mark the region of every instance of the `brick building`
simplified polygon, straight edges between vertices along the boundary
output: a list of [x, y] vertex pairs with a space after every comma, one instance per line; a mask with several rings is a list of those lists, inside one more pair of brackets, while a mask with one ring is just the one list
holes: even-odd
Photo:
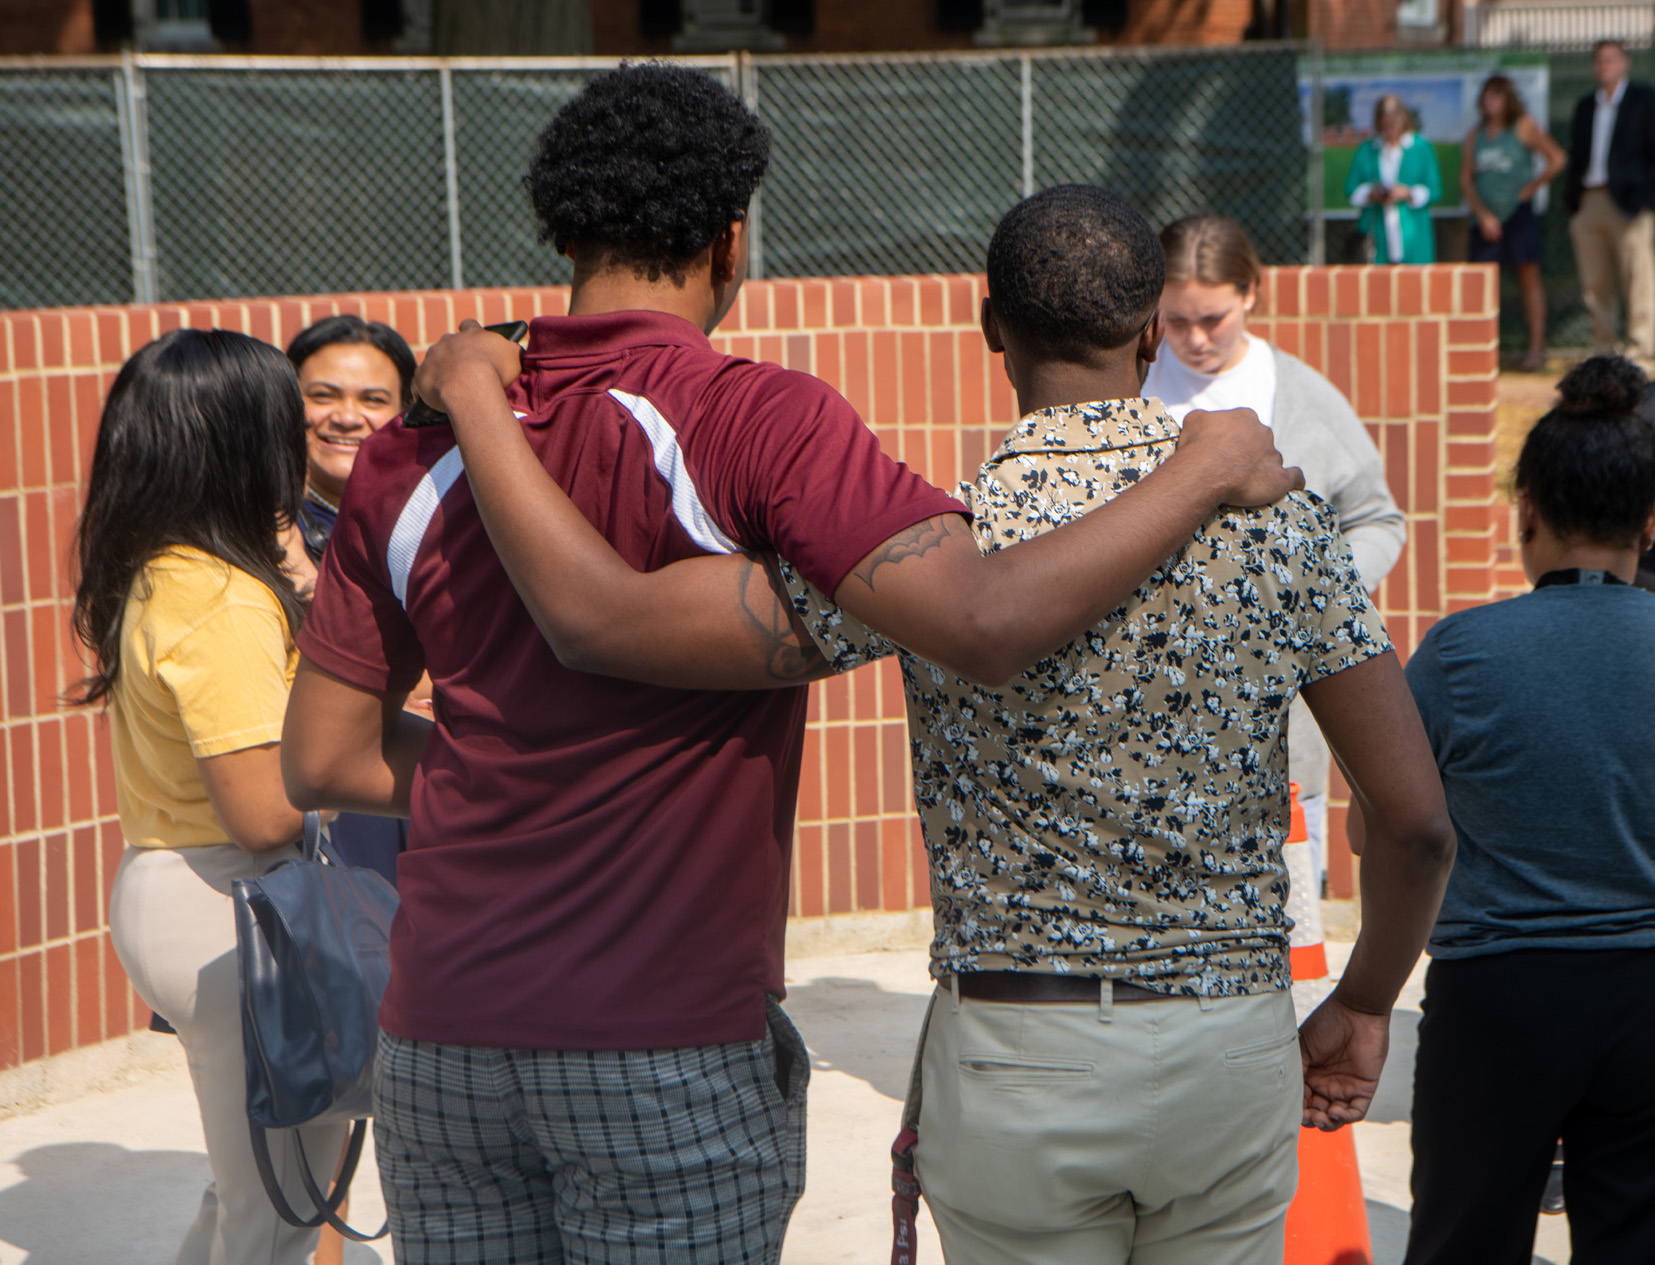
[[1441, 44], [1456, 36], [1461, 0], [344, 0], [0, 0], [0, 54], [86, 54], [131, 46], [142, 50], [297, 55], [431, 54], [654, 55], [746, 48], [756, 52], [851, 52], [1061, 44], [1220, 45], [1256, 38], [1320, 38], [1332, 49]]

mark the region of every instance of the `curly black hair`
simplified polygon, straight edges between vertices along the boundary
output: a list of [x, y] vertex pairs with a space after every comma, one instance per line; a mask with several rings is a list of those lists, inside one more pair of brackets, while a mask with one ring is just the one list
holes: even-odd
[[1018, 341], [1060, 359], [1087, 363], [1100, 351], [1120, 348], [1139, 335], [1159, 305], [1165, 277], [1165, 257], [1159, 241], [1146, 219], [1124, 199], [1094, 185], [1068, 184], [1045, 189], [1016, 205], [1003, 217], [990, 242], [987, 259], [988, 289], [997, 320]]
[[538, 138], [530, 170], [524, 180], [540, 225], [540, 238], [564, 252], [601, 251], [605, 261], [630, 265], [653, 282], [665, 274], [682, 285], [685, 267], [731, 223], [742, 218], [770, 159], [770, 132], [738, 97], [703, 72], [663, 63], [641, 63], [596, 76], [558, 112]]
[[1644, 399], [1649, 380], [1637, 366], [1620, 356], [1591, 357], [1571, 369], [1558, 383], [1559, 403], [1535, 424], [1526, 439], [1517, 464], [1515, 483], [1548, 526], [1561, 537], [1617, 545], [1637, 540], [1655, 505], [1655, 417]]

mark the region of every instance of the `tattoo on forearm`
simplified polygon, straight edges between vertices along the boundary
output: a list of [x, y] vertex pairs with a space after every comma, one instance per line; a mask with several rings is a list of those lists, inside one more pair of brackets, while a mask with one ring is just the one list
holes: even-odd
[[820, 674], [826, 661], [794, 615], [774, 559], [767, 557], [742, 571], [740, 582], [741, 604], [757, 645], [765, 659], [767, 672], [772, 679], [781, 682], [803, 682]]
[[875, 587], [874, 578], [879, 568], [887, 564], [897, 564], [907, 559], [921, 556], [940, 545], [951, 533], [951, 516], [943, 516], [936, 519], [924, 521], [893, 536], [878, 550], [868, 556], [852, 573], [872, 591]]

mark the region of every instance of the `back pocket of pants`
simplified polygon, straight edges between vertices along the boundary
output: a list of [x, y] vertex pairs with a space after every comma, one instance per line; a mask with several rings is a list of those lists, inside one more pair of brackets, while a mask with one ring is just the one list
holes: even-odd
[[1042, 1085], [1093, 1077], [1096, 1067], [1092, 1062], [1013, 1058], [1000, 1054], [962, 1055], [958, 1061], [961, 1076], [983, 1083]]
[[1241, 1070], [1274, 1066], [1281, 1061], [1288, 1049], [1297, 1043], [1297, 1031], [1291, 1029], [1284, 1034], [1279, 1034], [1265, 1040], [1250, 1043], [1224, 1050], [1224, 1063], [1227, 1068]]

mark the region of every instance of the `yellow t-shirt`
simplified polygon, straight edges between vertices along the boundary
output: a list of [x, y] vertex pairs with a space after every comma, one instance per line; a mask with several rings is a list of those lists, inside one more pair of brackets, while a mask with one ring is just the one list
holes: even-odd
[[157, 555], [136, 578], [124, 608], [119, 671], [111, 696], [112, 743], [119, 815], [127, 843], [141, 847], [189, 847], [228, 842], [228, 835], [212, 809], [196, 760], [278, 741], [298, 655], [279, 601], [267, 587], [247, 573], [193, 547], [178, 546]]

